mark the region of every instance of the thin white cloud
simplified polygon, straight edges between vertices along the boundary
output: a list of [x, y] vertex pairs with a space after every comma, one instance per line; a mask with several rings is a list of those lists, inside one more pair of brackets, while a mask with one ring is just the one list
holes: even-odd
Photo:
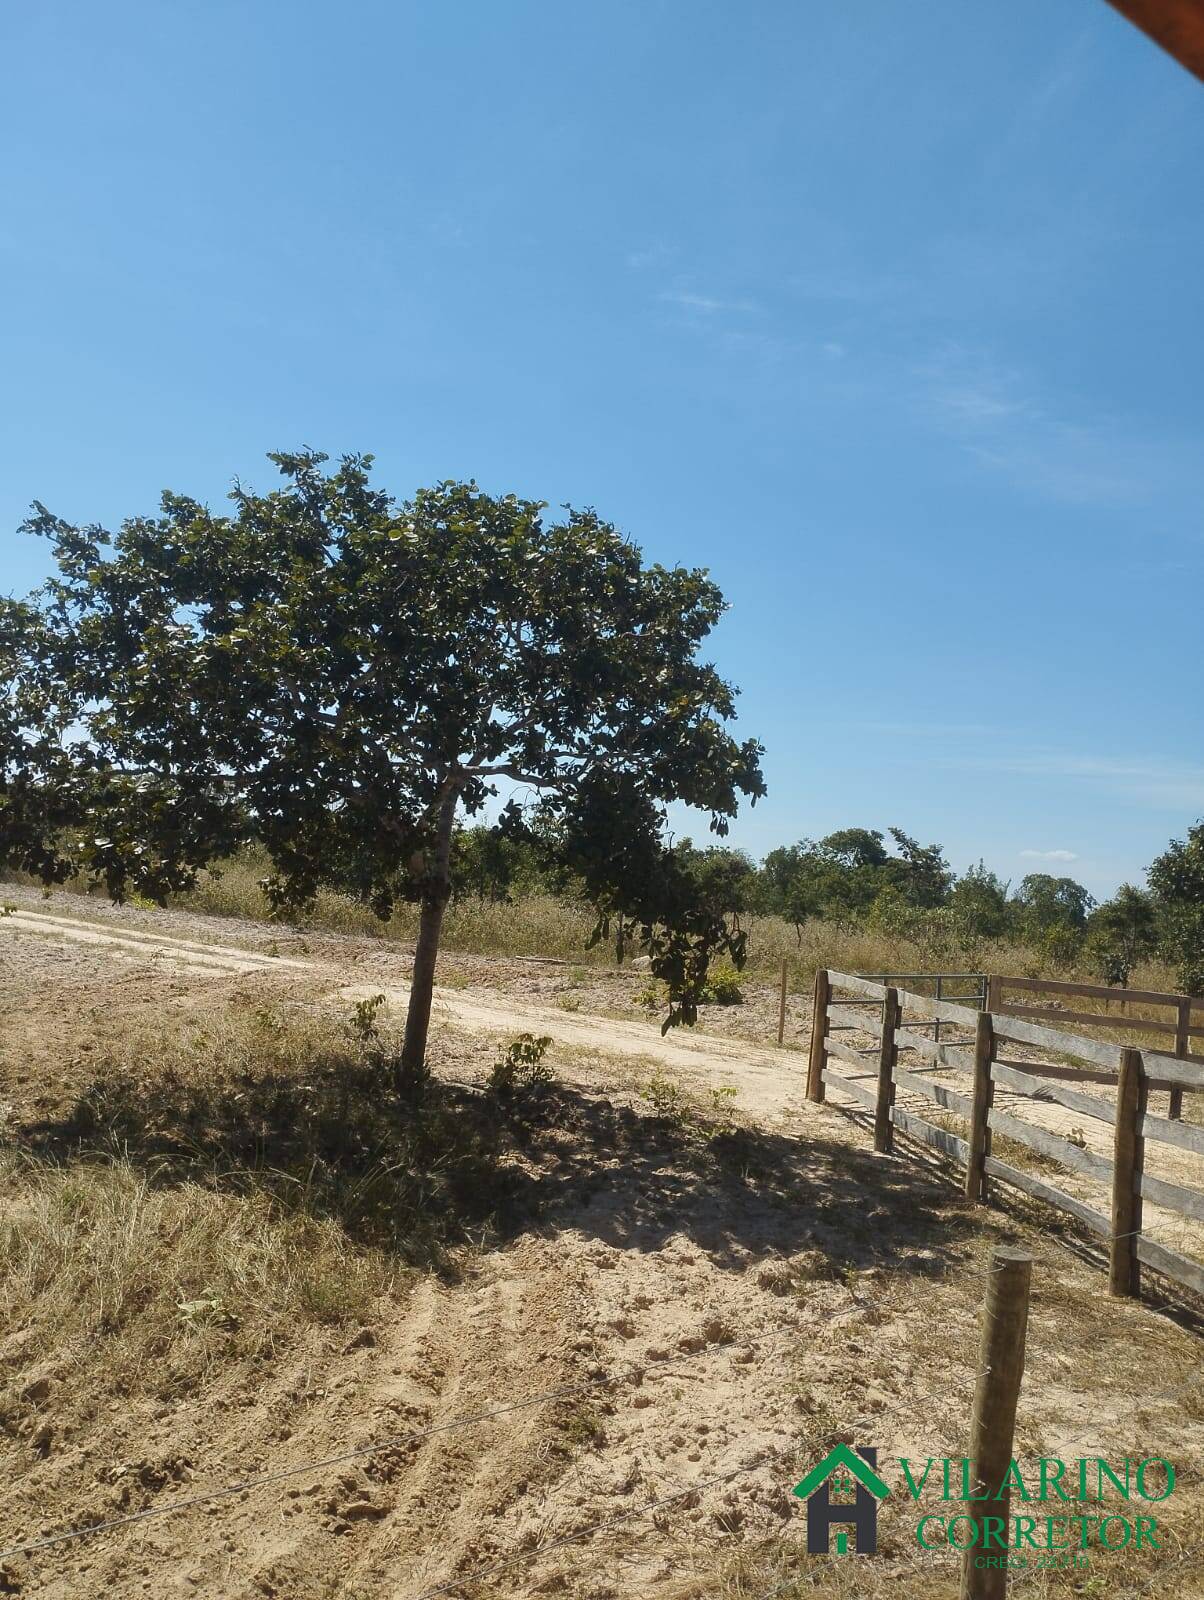
[[701, 313], [709, 316], [726, 312], [738, 312], [743, 313], [754, 312], [759, 309], [755, 303], [745, 300], [727, 300], [689, 291], [671, 290], [661, 292], [659, 297], [662, 301], [676, 305], [686, 310]]
[[949, 763], [971, 770], [1005, 772], [1037, 778], [1063, 778], [1100, 786], [1152, 807], [1204, 816], [1204, 768], [1170, 760], [1072, 755], [1053, 749], [1034, 749], [979, 758], [956, 758]]
[[1081, 505], [1135, 504], [1152, 497], [1165, 474], [1166, 462], [1159, 459], [1161, 452], [1133, 436], [1132, 431], [1110, 417], [1078, 418], [1060, 414], [1058, 406], [1044, 396], [1032, 378], [997, 362], [985, 351], [951, 343], [936, 352], [914, 370], [919, 384], [918, 403], [931, 424], [986, 469], [1008, 477], [1020, 488], [1063, 503]]
[[1079, 859], [1077, 853], [1064, 849], [1041, 850], [1029, 848], [1020, 850], [1019, 855], [1022, 859], [1040, 860], [1052, 862], [1070, 863]]
[[[1041, 742], [1025, 729], [981, 724], [869, 719], [858, 724], [868, 734], [905, 743], [896, 759], [938, 764], [946, 769], [980, 773], [994, 772], [1030, 777], [1035, 780], [1064, 779], [1103, 789], [1151, 807], [1204, 817], [1204, 765], [1155, 756], [1098, 755], [1075, 753]], [[959, 749], [972, 743], [991, 752], [983, 755], [962, 754]], [[843, 729], [849, 723], [836, 719]]]
[[643, 270], [654, 266], [663, 265], [674, 253], [674, 247], [662, 242], [657, 242], [643, 249], [631, 251], [627, 256], [627, 265], [634, 270]]

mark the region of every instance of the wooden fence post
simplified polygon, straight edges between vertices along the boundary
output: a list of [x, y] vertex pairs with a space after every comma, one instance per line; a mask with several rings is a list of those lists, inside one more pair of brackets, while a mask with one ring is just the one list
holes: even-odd
[[[1189, 997], [1179, 999], [1176, 1018], [1177, 1028], [1175, 1039], [1175, 1056], [1182, 1058], [1188, 1057], [1190, 1046], [1191, 1001]], [[1176, 1085], [1170, 1089], [1168, 1116], [1171, 1120], [1180, 1120], [1182, 1115], [1183, 1087]]]
[[874, 1149], [880, 1153], [890, 1153], [893, 1148], [893, 1128], [891, 1113], [895, 1097], [894, 1070], [897, 1058], [896, 1029], [900, 1020], [900, 1008], [897, 989], [888, 985], [882, 1009], [882, 1033], [879, 1058], [874, 1133]]
[[999, 1008], [1001, 983], [999, 976], [988, 974], [986, 980], [986, 991], [984, 1009], [988, 1012], [994, 1012]]
[[828, 971], [822, 968], [817, 968], [815, 978], [812, 1025], [807, 1091], [807, 1099], [821, 1104], [825, 1097], [823, 1074], [826, 1061], [826, 1048], [825, 1041], [828, 1028], [828, 1006], [830, 987]]
[[1010, 1515], [1010, 1493], [1003, 1491], [1012, 1456], [1017, 1405], [1024, 1367], [1032, 1257], [1025, 1252], [998, 1246], [992, 1252], [988, 1276], [969, 1448], [974, 1497], [983, 1502], [971, 1511], [977, 1535], [963, 1557], [960, 1600], [1002, 1600], [1007, 1588], [1007, 1565], [976, 1566], [976, 1558], [1006, 1555], [1006, 1548], [985, 1549], [982, 1542], [986, 1517], [1001, 1518], [1006, 1529]]
[[784, 957], [781, 964], [780, 992], [777, 1042], [779, 1046], [783, 1045], [784, 1039], [787, 999], [788, 964]]
[[984, 1203], [988, 1195], [985, 1162], [990, 1150], [989, 1113], [993, 1098], [993, 1083], [991, 1072], [994, 1044], [992, 1018], [990, 1012], [980, 1012], [976, 1019], [972, 1098], [965, 1187], [966, 1199]]
[[[943, 993], [943, 979], [942, 975], [937, 975], [935, 983], [935, 1000], [940, 1003]], [[933, 1022], [933, 1042], [939, 1044], [941, 1033], [941, 1021], [938, 1015]]]
[[1136, 1245], [1142, 1219], [1140, 1185], [1144, 1161], [1144, 1140], [1139, 1130], [1148, 1100], [1148, 1086], [1140, 1050], [1127, 1046], [1122, 1050], [1116, 1109], [1110, 1253], [1110, 1290], [1113, 1295], [1131, 1297], [1139, 1294], [1140, 1282]]

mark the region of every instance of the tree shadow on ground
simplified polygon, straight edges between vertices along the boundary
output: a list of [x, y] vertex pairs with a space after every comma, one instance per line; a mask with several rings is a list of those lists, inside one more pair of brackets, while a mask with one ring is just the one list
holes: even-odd
[[278, 1204], [336, 1220], [356, 1243], [386, 1248], [406, 1263], [449, 1269], [457, 1245], [570, 1229], [618, 1248], [651, 1252], [684, 1235], [718, 1264], [743, 1269], [754, 1256], [821, 1250], [834, 1273], [877, 1266], [935, 1277], [944, 1273], [976, 1226], [945, 1185], [903, 1160], [883, 1159], [837, 1138], [742, 1127], [678, 1106], [646, 1109], [558, 1083], [512, 1098], [432, 1080], [419, 1100], [406, 1105], [391, 1093], [383, 1062], [317, 1060], [302, 1074], [247, 1070], [193, 1081], [170, 1069], [154, 1080], [117, 1073], [98, 1078], [58, 1117], [25, 1125], [17, 1140], [28, 1153], [60, 1163], [121, 1157], [138, 1167], [155, 1186], [196, 1182], [219, 1190], [268, 1192]]

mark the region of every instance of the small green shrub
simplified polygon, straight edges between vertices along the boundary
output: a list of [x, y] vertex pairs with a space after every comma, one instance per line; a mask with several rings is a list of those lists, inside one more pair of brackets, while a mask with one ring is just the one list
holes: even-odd
[[730, 962], [720, 961], [711, 966], [701, 992], [700, 998], [703, 1002], [724, 1005], [737, 1005], [743, 1003], [744, 997], [739, 981], [739, 975], [736, 969]]
[[734, 1103], [738, 1092], [735, 1086], [727, 1085], [712, 1088], [706, 1101], [701, 1101], [692, 1096], [677, 1083], [663, 1074], [659, 1074], [644, 1085], [643, 1093], [652, 1104], [657, 1116], [691, 1141], [706, 1144], [722, 1136], [729, 1136], [737, 1132], [739, 1125], [735, 1116]]
[[734, 1132], [737, 1126], [734, 1116], [734, 1102], [738, 1093], [737, 1087], [730, 1085], [717, 1086], [710, 1089], [712, 1129], [712, 1136]]
[[355, 1005], [348, 1025], [351, 1033], [362, 1045], [367, 1045], [376, 1039], [378, 1034], [377, 1019], [378, 1012], [387, 1003], [384, 993], [358, 1001]]
[[495, 1062], [488, 1081], [491, 1089], [498, 1094], [511, 1094], [532, 1089], [551, 1082], [554, 1076], [552, 1069], [542, 1059], [553, 1040], [548, 1036], [536, 1037], [529, 1033], [523, 1033], [513, 1040]]
[[564, 1408], [554, 1419], [555, 1425], [562, 1436], [566, 1446], [570, 1448], [600, 1447], [605, 1441], [605, 1432], [601, 1415], [597, 1407], [588, 1401], [579, 1401]]
[[652, 978], [643, 988], [638, 991], [634, 999], [634, 1004], [643, 1009], [650, 1011], [661, 1009], [664, 1003], [661, 984], [656, 980]]
[[683, 1113], [680, 1086], [662, 1074], [659, 1074], [646, 1084], [644, 1092], [659, 1117], [670, 1120], [681, 1120]]

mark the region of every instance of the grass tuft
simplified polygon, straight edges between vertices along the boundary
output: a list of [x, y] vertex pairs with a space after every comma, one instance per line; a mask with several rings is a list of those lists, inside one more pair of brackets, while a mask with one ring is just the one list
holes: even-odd
[[[396, 1275], [384, 1256], [355, 1248], [335, 1222], [283, 1210], [270, 1195], [218, 1193], [195, 1181], [164, 1188], [128, 1159], [63, 1164], [9, 1153], [0, 1165], [0, 1180], [13, 1198], [0, 1225], [0, 1318], [7, 1329], [26, 1329], [22, 1365], [27, 1372], [49, 1357], [58, 1372], [75, 1368], [104, 1376], [115, 1391], [138, 1385], [153, 1370], [163, 1390], [190, 1388], [218, 1363], [269, 1357], [302, 1326], [336, 1324], [367, 1317], [374, 1300], [389, 1289]], [[3, 1401], [6, 1416], [18, 1405], [12, 1392]]]

